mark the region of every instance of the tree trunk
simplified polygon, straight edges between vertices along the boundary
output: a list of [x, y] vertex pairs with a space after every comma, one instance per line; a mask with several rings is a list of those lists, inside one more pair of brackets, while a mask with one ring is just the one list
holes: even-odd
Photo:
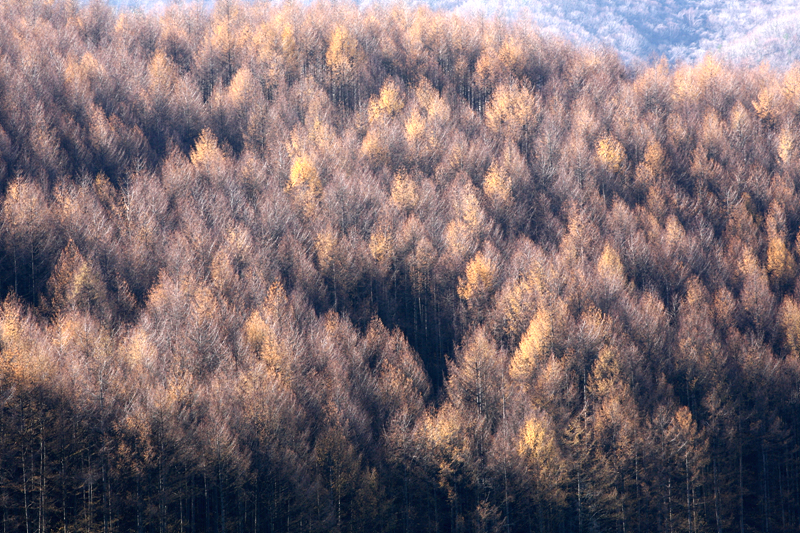
[[740, 441], [739, 446], [739, 455], [738, 460], [739, 465], [738, 473], [739, 495], [740, 526], [740, 532], [744, 533], [744, 512], [743, 503], [744, 499], [743, 490], [743, 469], [742, 446]]

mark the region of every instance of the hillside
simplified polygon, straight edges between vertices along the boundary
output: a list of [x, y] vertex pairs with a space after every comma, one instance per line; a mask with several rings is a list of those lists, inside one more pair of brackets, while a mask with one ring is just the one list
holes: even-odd
[[[501, 16], [513, 19], [524, 17], [540, 27], [541, 31], [566, 39], [581, 46], [605, 46], [616, 50], [627, 63], [649, 62], [663, 56], [673, 63], [697, 63], [707, 54], [755, 66], [765, 61], [777, 68], [787, 68], [800, 59], [800, 4], [795, 0], [766, 0], [749, 2], [713, 0], [695, 1], [681, 0], [666, 2], [591, 2], [567, 0], [548, 0], [532, 2], [527, 0], [428, 0], [405, 3], [414, 6], [423, 6], [470, 16]], [[113, 4], [123, 8], [144, 9], [161, 9], [172, 2], [158, 0], [113, 0]], [[358, 4], [366, 9], [373, 1], [362, 0]], [[206, 0], [205, 5], [212, 5], [211, 0]]]
[[[719, 0], [652, 2], [579, 2], [570, 0], [534, 2], [523, 0], [505, 0], [486, 3], [469, 1], [442, 4], [460, 11], [496, 13], [505, 13], [509, 16], [527, 16], [545, 30], [554, 32], [576, 43], [587, 45], [605, 45], [618, 51], [626, 61], [647, 61], [663, 56], [672, 62], [697, 62], [707, 54], [715, 54], [722, 58], [744, 61], [754, 66], [766, 60], [776, 67], [786, 68], [798, 59], [800, 5], [794, 0], [746, 2], [732, 2]], [[431, 5], [440, 5], [434, 0]]]
[[696, 65], [629, 67], [617, 54], [555, 40], [528, 23], [408, 8], [220, 2], [210, 11], [177, 5], [153, 12], [119, 12], [100, 2], [6, 0], [0, 8], [0, 149], [0, 515], [3, 531], [406, 532], [795, 531], [800, 520], [800, 206], [800, 68], [773, 70], [705, 58]]

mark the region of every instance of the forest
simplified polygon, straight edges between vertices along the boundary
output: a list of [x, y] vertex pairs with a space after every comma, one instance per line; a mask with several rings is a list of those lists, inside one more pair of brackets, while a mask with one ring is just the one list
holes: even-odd
[[[771, 65], [783, 68], [800, 59], [800, 4], [794, 0], [675, 0], [647, 2], [631, 0], [422, 0], [432, 6], [447, 6], [456, 2], [460, 11], [506, 12], [511, 17], [528, 16], [546, 32], [555, 32], [578, 44], [588, 45], [601, 43], [614, 48], [627, 63], [665, 56], [671, 62], [699, 60], [708, 52], [727, 59], [754, 65], [767, 60]], [[155, 0], [116, 0], [144, 5]]]
[[10, 532], [264, 532], [579, 532], [787, 532], [800, 530], [800, 69], [741, 66], [708, 56], [695, 64], [628, 66], [612, 50], [571, 46], [522, 21], [452, 14], [421, 7], [219, 1], [211, 9], [179, 4], [157, 11], [118, 10], [101, 1], [7, 0], [0, 2], [0, 422], [0, 529]]

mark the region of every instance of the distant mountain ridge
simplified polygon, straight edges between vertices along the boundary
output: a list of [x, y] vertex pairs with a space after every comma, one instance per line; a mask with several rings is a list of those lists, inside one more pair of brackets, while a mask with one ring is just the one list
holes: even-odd
[[800, 3], [796, 0], [781, 0], [757, 2], [747, 2], [719, 0], [648, 2], [613, 2], [602, 0], [591, 2], [545, 0], [536, 2], [525, 0], [495, 1], [488, 3], [469, 0], [458, 5], [457, 10], [502, 13], [509, 15], [527, 14], [545, 30], [552, 30], [576, 42], [590, 44], [601, 43], [617, 49], [626, 60], [643, 59], [664, 56], [672, 62], [686, 61], [695, 62], [708, 53], [716, 53], [728, 58], [757, 64], [765, 60], [778, 67], [785, 67], [800, 58]]
[[[458, 12], [531, 18], [545, 31], [550, 31], [578, 44], [603, 45], [616, 49], [627, 62], [649, 61], [664, 56], [671, 62], [695, 62], [710, 52], [731, 60], [754, 64], [766, 61], [776, 68], [785, 68], [800, 59], [800, 0], [766, 0], [749, 2], [720, 0], [675, 0], [642, 2], [597, 0], [590, 2], [571, 0], [543, 0], [534, 2], [530, 0], [429, 0], [407, 2], [411, 5], [427, 5], [432, 8]], [[122, 8], [159, 9], [173, 2], [163, 0], [110, 0], [111, 4]], [[371, 4], [372, 0], [359, 2], [363, 7]], [[212, 5], [214, 0], [203, 0], [203, 4]]]

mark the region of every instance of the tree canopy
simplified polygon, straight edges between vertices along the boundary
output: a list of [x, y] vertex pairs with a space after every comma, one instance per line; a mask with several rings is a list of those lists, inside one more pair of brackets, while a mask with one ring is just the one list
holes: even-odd
[[0, 519], [4, 531], [509, 531], [793, 531], [800, 520], [800, 289], [797, 280], [800, 245], [800, 69], [748, 68], [709, 57], [694, 65], [628, 67], [610, 51], [575, 47], [542, 35], [527, 22], [454, 15], [417, 7], [217, 1], [212, 11], [175, 3], [158, 12], [118, 11], [101, 2], [7, 0], [0, 4], [0, 344]]

